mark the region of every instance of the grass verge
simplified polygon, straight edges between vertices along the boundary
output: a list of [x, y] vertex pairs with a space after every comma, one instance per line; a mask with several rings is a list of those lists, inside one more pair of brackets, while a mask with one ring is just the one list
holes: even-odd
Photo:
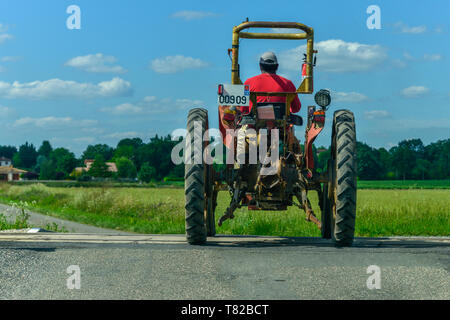
[[[65, 219], [101, 227], [140, 233], [169, 234], [184, 233], [184, 189], [104, 188], [50, 188], [40, 184], [22, 186], [0, 185], [0, 201], [4, 203], [25, 201], [30, 204], [33, 210]], [[355, 236], [450, 236], [450, 190], [358, 190], [358, 197], [356, 227]], [[279, 212], [263, 211], [248, 211], [245, 207], [236, 211], [236, 218], [225, 222], [223, 226], [217, 229], [218, 234], [296, 236], [320, 236], [320, 232], [314, 224], [305, 221], [305, 214], [299, 208], [291, 207], [286, 211]], [[229, 204], [229, 194], [220, 192], [216, 212], [217, 220]], [[316, 193], [310, 193], [310, 199], [316, 215], [321, 217]]]

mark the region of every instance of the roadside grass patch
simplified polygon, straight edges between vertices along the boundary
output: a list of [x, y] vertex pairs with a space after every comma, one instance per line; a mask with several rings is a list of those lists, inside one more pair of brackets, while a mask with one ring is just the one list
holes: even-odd
[[[4, 203], [27, 201], [33, 210], [66, 219], [105, 228], [141, 233], [184, 234], [184, 190], [163, 188], [159, 189], [141, 188], [65, 188], [50, 187], [40, 184], [21, 186], [0, 184], [0, 201]], [[357, 211], [355, 235], [375, 237], [386, 236], [450, 236], [450, 190], [369, 190], [359, 189], [357, 197]], [[237, 209], [234, 219], [225, 221], [222, 227], [216, 227], [217, 234], [292, 236], [320, 236], [320, 231], [315, 224], [306, 221], [304, 212], [296, 207], [290, 207], [285, 211], [250, 211], [245, 208]], [[229, 193], [219, 192], [216, 220], [218, 220], [229, 204]], [[317, 194], [310, 191], [309, 196], [316, 216], [320, 219]]]

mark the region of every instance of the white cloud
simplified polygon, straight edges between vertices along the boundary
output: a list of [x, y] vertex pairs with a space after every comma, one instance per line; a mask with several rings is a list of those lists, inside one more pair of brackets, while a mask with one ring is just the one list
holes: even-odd
[[151, 61], [151, 69], [158, 73], [168, 74], [183, 71], [189, 69], [205, 68], [209, 64], [197, 58], [188, 57], [181, 55], [176, 55], [174, 56], [169, 56], [162, 58], [158, 58]]
[[428, 94], [430, 90], [429, 89], [429, 88], [422, 86], [410, 86], [410, 87], [403, 89], [401, 92], [402, 95], [407, 98], [415, 98]]
[[114, 63], [118, 60], [112, 56], [106, 56], [101, 53], [91, 54], [83, 56], [78, 56], [67, 61], [65, 65], [80, 69], [87, 72], [100, 73], [124, 73], [127, 71], [122, 67]]
[[391, 62], [394, 67], [399, 68], [405, 68], [407, 65], [408, 64], [404, 61], [400, 59], [392, 59]]
[[2, 62], [13, 62], [19, 60], [19, 57], [15, 56], [3, 56], [5, 57], [1, 57], [0, 60]]
[[132, 90], [130, 82], [124, 80], [116, 77], [109, 81], [104, 81], [97, 84], [87, 83], [81, 83], [74, 81], [69, 81], [57, 79], [53, 79], [42, 81], [36, 81], [25, 83], [21, 83], [17, 81], [10, 83], [0, 81], [0, 97], [12, 99], [16, 98], [39, 99], [66, 98], [91, 98], [108, 97], [127, 96], [131, 94]]
[[439, 27], [435, 28], [435, 30], [436, 33], [440, 33], [444, 32], [444, 28], [442, 27]]
[[348, 102], [355, 103], [362, 102], [368, 100], [368, 97], [363, 94], [355, 92], [347, 92], [349, 93], [343, 92], [337, 92], [331, 91], [332, 99], [332, 101], [339, 102]]
[[439, 54], [425, 54], [424, 57], [425, 60], [432, 61], [439, 61], [443, 59], [443, 56]]
[[152, 102], [158, 99], [154, 96], [147, 96], [143, 98], [143, 102], [148, 103]]
[[92, 135], [92, 134], [96, 135], [104, 133], [105, 130], [103, 128], [93, 127], [85, 127], [80, 129], [80, 131], [81, 131], [88, 134]]
[[388, 111], [384, 110], [370, 110], [372, 111], [367, 111], [364, 113], [366, 118], [367, 119], [371, 120], [376, 119], [381, 119], [390, 117], [390, 113]]
[[0, 105], [0, 117], [5, 117], [12, 113], [12, 109], [8, 107]]
[[125, 103], [112, 107], [105, 107], [100, 109], [100, 111], [111, 114], [115, 115], [152, 114], [158, 114], [174, 112], [186, 110], [190, 108], [195, 106], [199, 106], [203, 105], [203, 101], [199, 100], [185, 99], [187, 98], [177, 99], [167, 98], [159, 99], [153, 96], [149, 96], [144, 98], [140, 101], [136, 103]]
[[1, 44], [7, 40], [12, 39], [13, 37], [12, 35], [8, 34], [4, 33], [6, 34], [0, 34], [0, 44]]
[[403, 57], [407, 60], [412, 60], [410, 61], [414, 60], [414, 58], [410, 53], [406, 52], [403, 54]]
[[127, 114], [137, 114], [142, 112], [143, 108], [130, 103], [124, 103], [111, 108], [110, 107], [106, 107], [101, 109], [100, 110], [104, 112], [108, 112], [116, 115]]
[[[371, 45], [354, 42], [347, 42], [337, 39], [332, 39], [315, 43], [315, 49], [318, 50], [317, 61], [317, 69], [321, 71], [332, 72], [356, 72], [372, 70], [387, 58], [384, 48], [378, 45]], [[306, 45], [302, 45], [298, 47], [281, 53], [280, 56], [280, 68], [295, 71], [300, 70], [299, 62], [306, 50]]]
[[[18, 60], [19, 58], [20, 57], [10, 56], [5, 56], [0, 58], [0, 62], [13, 62]], [[5, 67], [0, 65], [0, 72], [5, 72], [6, 70], [6, 68]]]
[[176, 99], [175, 101], [175, 105], [177, 108], [177, 110], [186, 110], [186, 109], [194, 106], [198, 106], [203, 104], [203, 101], [199, 100], [185, 99]]
[[134, 131], [130, 131], [128, 132], [117, 132], [109, 134], [102, 136], [105, 138], [122, 139], [129, 138], [133, 138], [139, 136], [139, 133]]
[[86, 127], [94, 125], [99, 122], [96, 120], [91, 120], [87, 119], [83, 120], [76, 120], [70, 117], [58, 117], [48, 116], [50, 117], [35, 118], [27, 117], [21, 118], [15, 121], [13, 125], [14, 127], [27, 126], [33, 126], [41, 128], [56, 127]]
[[74, 138], [73, 141], [77, 143], [84, 143], [82, 144], [86, 143], [90, 144], [94, 142], [96, 139], [93, 137], [77, 137], [79, 138]]
[[8, 26], [0, 23], [0, 44], [1, 44], [7, 40], [10, 39], [11, 39], [14, 37], [10, 34], [6, 33], [7, 29], [8, 31]]
[[184, 10], [183, 11], [179, 11], [172, 14], [172, 17], [175, 18], [182, 19], [188, 21], [199, 19], [203, 19], [203, 18], [215, 16], [215, 14], [211, 12], [198, 11], [194, 11]]
[[402, 33], [413, 34], [421, 34], [426, 32], [427, 31], [427, 27], [424, 25], [417, 26], [411, 27], [407, 25], [402, 22], [398, 22], [393, 26]]

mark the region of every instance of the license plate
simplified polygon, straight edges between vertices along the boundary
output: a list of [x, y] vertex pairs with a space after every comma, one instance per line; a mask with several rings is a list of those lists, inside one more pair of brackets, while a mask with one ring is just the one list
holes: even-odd
[[250, 91], [248, 86], [246, 85], [219, 84], [218, 105], [239, 106], [250, 106]]

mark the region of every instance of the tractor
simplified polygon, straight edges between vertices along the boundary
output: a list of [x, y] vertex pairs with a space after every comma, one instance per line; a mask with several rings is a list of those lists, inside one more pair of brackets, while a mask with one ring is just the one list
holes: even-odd
[[[229, 206], [217, 222], [219, 227], [228, 219], [233, 219], [237, 208], [246, 207], [250, 210], [261, 210], [282, 211], [291, 206], [297, 206], [305, 211], [307, 220], [317, 225], [323, 238], [333, 240], [336, 246], [351, 246], [353, 242], [356, 212], [356, 190], [357, 186], [355, 118], [352, 112], [344, 109], [335, 111], [333, 117], [331, 143], [331, 156], [327, 163], [326, 170], [316, 171], [312, 146], [314, 141], [325, 125], [326, 113], [331, 102], [330, 92], [324, 89], [317, 91], [313, 99], [319, 107], [308, 105], [305, 124], [305, 139], [303, 148], [293, 133], [296, 126], [303, 126], [303, 118], [290, 112], [290, 104], [297, 94], [313, 94], [313, 69], [316, 63], [317, 50], [314, 50], [314, 29], [297, 22], [279, 22], [251, 21], [247, 20], [233, 28], [232, 48], [227, 50], [231, 58], [231, 83], [218, 85], [218, 102], [219, 126], [227, 152], [227, 164], [219, 167], [204, 159], [212, 141], [208, 137], [208, 111], [200, 107], [189, 111], [187, 122], [187, 136], [185, 141], [185, 228], [187, 241], [191, 244], [203, 244], [216, 234], [216, 211], [218, 191], [229, 191], [231, 200]], [[300, 56], [302, 80], [295, 92], [252, 92], [240, 80], [239, 39], [263, 39], [306, 40], [306, 50], [303, 60]], [[277, 33], [245, 32], [247, 28], [297, 29], [298, 33]], [[313, 211], [308, 196], [308, 191], [317, 191], [321, 213], [320, 220]], [[284, 97], [285, 103], [262, 104], [257, 102], [257, 96]], [[239, 107], [250, 104], [254, 105], [249, 113], [239, 113]], [[256, 149], [260, 157], [252, 155]]]

